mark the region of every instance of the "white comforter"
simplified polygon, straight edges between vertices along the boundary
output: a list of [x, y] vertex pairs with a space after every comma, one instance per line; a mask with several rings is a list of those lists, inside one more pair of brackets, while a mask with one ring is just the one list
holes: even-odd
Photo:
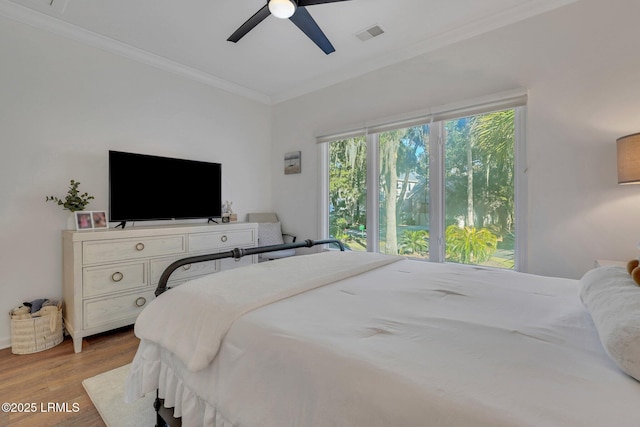
[[[248, 312], [233, 322], [211, 364], [194, 372], [188, 368], [188, 361], [149, 339], [144, 339], [134, 361], [126, 389], [129, 401], [159, 386], [161, 396], [183, 416], [183, 426], [199, 425], [260, 427], [311, 426], [559, 426], [640, 426], [640, 384], [620, 371], [602, 349], [590, 317], [580, 302], [578, 281], [463, 266], [404, 260], [347, 278]], [[270, 263], [257, 269], [278, 269], [278, 261]], [[179, 314], [193, 308], [174, 305], [173, 310]], [[318, 259], [324, 255], [311, 255], [297, 258]], [[176, 287], [159, 298], [170, 298]], [[354, 257], [349, 252], [339, 256]]]
[[399, 260], [401, 258], [378, 254], [355, 253], [345, 258], [338, 252], [328, 252], [316, 257], [287, 258], [278, 263], [256, 265], [243, 269], [241, 273], [237, 270], [230, 270], [200, 279], [174, 289], [170, 294], [165, 293], [151, 303], [139, 316], [135, 325], [135, 332], [139, 338], [158, 343], [179, 357], [189, 370], [196, 371], [206, 368], [217, 354], [222, 340], [233, 322], [243, 314], [261, 307], [296, 295], [370, 270]]

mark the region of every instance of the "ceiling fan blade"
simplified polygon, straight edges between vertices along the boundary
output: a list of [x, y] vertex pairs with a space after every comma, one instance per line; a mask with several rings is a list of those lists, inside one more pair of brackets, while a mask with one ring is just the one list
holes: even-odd
[[300, 29], [319, 47], [328, 55], [336, 50], [335, 49], [315, 21], [304, 7], [298, 6], [295, 13], [289, 19]]
[[298, 6], [307, 6], [321, 4], [338, 2], [343, 1], [350, 1], [348, 0], [299, 0], [298, 2]]
[[266, 18], [270, 15], [268, 4], [264, 6], [243, 24], [226, 40], [236, 43], [243, 37], [251, 30]]

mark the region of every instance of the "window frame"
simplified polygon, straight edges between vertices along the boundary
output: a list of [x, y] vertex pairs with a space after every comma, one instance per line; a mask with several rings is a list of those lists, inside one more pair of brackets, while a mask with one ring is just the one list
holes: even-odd
[[[508, 105], [491, 109], [477, 107], [475, 112], [471, 107], [459, 110], [457, 115], [450, 111], [437, 117], [433, 115], [427, 118], [398, 122], [396, 128], [410, 127], [421, 124], [429, 124], [431, 137], [429, 147], [429, 177], [431, 185], [429, 192], [430, 253], [428, 262], [445, 263], [444, 227], [445, 217], [444, 182], [445, 178], [444, 139], [444, 123], [448, 120], [490, 112], [510, 109], [514, 109], [514, 214], [515, 220], [514, 271], [526, 272], [528, 268], [527, 261], [527, 234], [528, 226], [527, 215], [528, 209], [526, 151], [526, 103], [516, 105]], [[319, 217], [318, 233], [323, 238], [329, 238], [329, 146], [332, 141], [345, 139], [345, 135], [336, 135], [335, 140], [328, 136], [318, 138], [319, 175], [318, 179], [321, 211]], [[378, 133], [394, 128], [392, 122], [387, 125], [374, 126], [373, 132], [366, 131], [362, 132], [353, 131], [349, 136], [361, 136], [365, 134], [367, 147], [367, 194], [379, 194], [379, 154]], [[367, 197], [367, 251], [379, 253], [379, 197]]]

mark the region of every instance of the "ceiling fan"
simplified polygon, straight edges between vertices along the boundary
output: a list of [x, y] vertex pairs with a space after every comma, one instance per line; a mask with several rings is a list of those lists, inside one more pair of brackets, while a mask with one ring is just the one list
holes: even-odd
[[227, 40], [236, 43], [250, 31], [271, 14], [278, 18], [290, 20], [319, 47], [328, 55], [336, 50], [306, 9], [306, 6], [343, 1], [349, 0], [268, 0], [266, 5], [264, 6], [236, 30]]

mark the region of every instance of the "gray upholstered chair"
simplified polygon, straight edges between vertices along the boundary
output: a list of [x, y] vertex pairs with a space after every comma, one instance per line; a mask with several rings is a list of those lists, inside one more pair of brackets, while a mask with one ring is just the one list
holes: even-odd
[[[258, 223], [258, 246], [266, 246], [287, 243], [291, 243], [296, 241], [296, 236], [282, 231], [281, 224], [275, 213], [248, 213], [248, 222]], [[286, 249], [283, 250], [259, 254], [259, 261], [265, 261], [283, 258], [295, 255], [295, 249]]]

